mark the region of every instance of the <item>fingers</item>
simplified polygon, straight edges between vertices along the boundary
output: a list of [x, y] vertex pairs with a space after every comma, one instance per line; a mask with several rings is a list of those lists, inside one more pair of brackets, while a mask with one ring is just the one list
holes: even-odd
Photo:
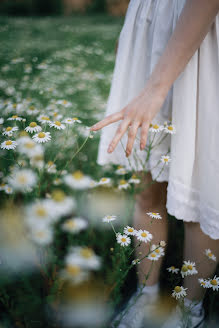
[[110, 124], [120, 120], [123, 119], [123, 112], [121, 111], [119, 112], [118, 112], [114, 114], [112, 114], [108, 116], [102, 120], [98, 122], [94, 125], [90, 127], [91, 132], [92, 131], [96, 131]]
[[141, 130], [141, 134], [140, 149], [143, 150], [145, 148], [147, 140], [148, 131], [149, 127], [149, 123], [148, 122], [144, 122], [143, 124], [142, 122]]
[[114, 137], [111, 142], [108, 148], [108, 153], [109, 153], [113, 152], [119, 141], [126, 131], [130, 123], [130, 119], [127, 118], [126, 120], [125, 118], [119, 126]]
[[140, 122], [136, 121], [138, 122], [133, 122], [133, 123], [130, 128], [128, 134], [128, 140], [126, 150], [126, 155], [127, 157], [131, 154], [134, 143]]

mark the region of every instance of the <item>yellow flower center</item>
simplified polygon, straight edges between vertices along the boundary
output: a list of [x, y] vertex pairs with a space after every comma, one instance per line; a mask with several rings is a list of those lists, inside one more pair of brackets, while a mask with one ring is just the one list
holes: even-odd
[[13, 105], [13, 108], [16, 108], [17, 106], [17, 104], [15, 102]]
[[52, 196], [53, 200], [55, 200], [57, 202], [62, 202], [65, 198], [65, 193], [61, 190], [55, 190], [54, 192], [53, 190]]
[[37, 125], [37, 123], [36, 122], [32, 122], [28, 125], [31, 127], [36, 127]]
[[73, 228], [77, 225], [76, 224], [73, 220], [69, 220], [68, 222], [67, 220], [66, 226], [69, 228]]
[[134, 173], [132, 176], [132, 179], [137, 179], [137, 177]]
[[25, 184], [27, 181], [27, 177], [25, 175], [21, 175], [18, 177], [18, 181], [22, 184]]
[[205, 286], [207, 284], [205, 282], [201, 282], [201, 285]]
[[38, 231], [37, 233], [36, 231], [36, 236], [40, 238], [46, 237], [45, 236], [45, 232], [43, 231]]
[[182, 291], [182, 288], [180, 286], [176, 286], [174, 289], [176, 293], [178, 293]]
[[125, 185], [127, 182], [123, 179], [121, 180], [120, 180], [119, 184], [121, 185]]
[[216, 286], [218, 284], [216, 279], [214, 279], [209, 282], [214, 286]]
[[25, 147], [29, 149], [31, 149], [35, 147], [35, 146], [34, 142], [27, 142], [26, 144], [25, 142]]
[[173, 128], [172, 126], [168, 126], [168, 130], [171, 130], [172, 132]]
[[133, 232], [135, 230], [133, 228], [129, 228], [128, 231], [129, 232]]
[[14, 119], [18, 118], [18, 115], [13, 115], [12, 118]]
[[56, 112], [54, 112], [53, 115], [55, 117], [59, 114]]
[[49, 117], [45, 116], [42, 116], [41, 119], [44, 120], [49, 120]]
[[39, 138], [45, 138], [45, 136], [46, 136], [44, 132], [40, 132], [38, 135]]
[[80, 252], [82, 257], [87, 258], [87, 259], [92, 257], [93, 253], [93, 251], [92, 250], [88, 248], [85, 248], [80, 251], [82, 252]]
[[34, 110], [36, 108], [34, 106], [30, 106], [29, 108], [30, 110]]
[[106, 182], [107, 180], [107, 178], [101, 178], [102, 183], [103, 182]]
[[48, 161], [47, 165], [50, 166], [51, 166], [55, 163], [52, 161]]
[[21, 131], [19, 135], [22, 137], [23, 136], [27, 136], [29, 134], [27, 132], [23, 130], [24, 131]]
[[74, 179], [78, 180], [82, 179], [84, 175], [83, 174], [80, 170], [76, 170], [78, 171], [75, 171], [72, 175]]
[[63, 100], [63, 104], [67, 104], [68, 103], [67, 100]]
[[211, 257], [214, 255], [210, 252], [209, 254], [208, 252], [208, 256]]
[[61, 126], [61, 122], [59, 121], [55, 121], [55, 125], [60, 126]]
[[186, 272], [188, 271], [188, 267], [185, 265], [183, 265], [181, 271]]
[[171, 269], [174, 270], [175, 268], [175, 266], [171, 266]]
[[158, 254], [161, 252], [159, 251], [161, 250], [157, 249], [154, 251]]
[[37, 206], [36, 213], [37, 215], [41, 217], [45, 217], [47, 214], [47, 212], [44, 207], [40, 206], [38, 208]]
[[189, 270], [192, 270], [193, 268], [193, 266], [191, 265], [189, 265], [187, 266]]
[[12, 145], [12, 141], [11, 140], [9, 140], [7, 141], [6, 142], [7, 147], [8, 145]]
[[156, 124], [154, 125], [153, 126], [154, 129], [158, 129], [159, 127], [160, 126]]
[[164, 161], [167, 162], [168, 162], [168, 158], [164, 158]]
[[141, 234], [142, 237], [147, 237], [147, 233], [144, 232], [142, 233]]
[[128, 240], [124, 237], [122, 237], [121, 240], [122, 242], [126, 242]]
[[73, 117], [74, 122], [75, 120], [79, 120], [78, 119], [77, 117]]
[[69, 265], [66, 267], [66, 271], [69, 272], [67, 273], [73, 276], [77, 276], [81, 271], [80, 267], [75, 265]]
[[155, 259], [156, 255], [157, 254], [152, 253], [151, 256], [152, 257], [154, 257]]
[[8, 127], [7, 126], [6, 131], [11, 131], [12, 129], [12, 127]]
[[150, 213], [153, 215], [157, 215], [158, 214], [154, 212]]

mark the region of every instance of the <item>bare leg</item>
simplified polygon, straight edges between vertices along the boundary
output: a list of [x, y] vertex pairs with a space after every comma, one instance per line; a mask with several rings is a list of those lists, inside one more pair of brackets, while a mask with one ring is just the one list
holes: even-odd
[[204, 234], [200, 228], [199, 223], [188, 222], [184, 224], [185, 226], [185, 231], [184, 254], [184, 259], [194, 261], [198, 270], [198, 274], [191, 276], [185, 277], [184, 282], [184, 287], [188, 288], [187, 293], [187, 299], [200, 301], [199, 300], [203, 299], [205, 293], [205, 289], [201, 287], [197, 279], [200, 278], [211, 278], [214, 274], [217, 265], [217, 261], [215, 262], [207, 258], [205, 254], [203, 254], [205, 249], [211, 249], [213, 254], [218, 258], [219, 256], [219, 240], [215, 240], [211, 239], [208, 235]]
[[[136, 199], [134, 217], [134, 225], [135, 229], [144, 229], [149, 231], [153, 236], [152, 243], [157, 244], [162, 240], [167, 241], [167, 220], [166, 201], [167, 183], [165, 182], [161, 183], [155, 182], [140, 193], [136, 195]], [[162, 262], [162, 258], [154, 263], [153, 271], [146, 283], [149, 286], [153, 285], [157, 283], [159, 279], [160, 270]], [[138, 266], [138, 272], [139, 282], [141, 283], [145, 282], [145, 275], [149, 272], [151, 265], [151, 261], [144, 259]], [[150, 224], [150, 219], [145, 212], [159, 212], [162, 217], [162, 220], [153, 220], [153, 224]], [[139, 252], [142, 252], [143, 256], [147, 251], [149, 246], [143, 242], [142, 245], [137, 248], [136, 254], [136, 258], [139, 258]], [[147, 175], [144, 174], [143, 179], [145, 186], [153, 181], [150, 173], [147, 173]], [[135, 246], [140, 243], [135, 239]]]

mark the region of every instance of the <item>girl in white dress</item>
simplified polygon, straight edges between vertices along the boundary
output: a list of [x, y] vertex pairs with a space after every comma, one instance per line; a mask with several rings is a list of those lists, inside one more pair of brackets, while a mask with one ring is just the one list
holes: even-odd
[[[156, 245], [161, 240], [167, 241], [167, 212], [179, 219], [184, 221], [185, 233], [184, 258], [195, 262], [199, 274], [184, 279], [184, 287], [188, 288], [185, 304], [188, 308], [195, 299], [198, 303], [191, 311], [189, 328], [201, 327], [204, 315], [202, 305], [205, 290], [198, 282], [198, 278], [209, 278], [213, 276], [217, 265], [217, 260], [207, 264], [203, 259], [205, 249], [210, 249], [215, 256], [219, 257], [219, 138], [217, 134], [219, 122], [219, 0], [131, 0], [126, 15], [124, 24], [119, 37], [118, 48], [113, 77], [105, 118], [90, 128], [93, 132], [102, 129], [97, 162], [102, 165], [110, 162], [140, 171], [144, 168], [137, 166], [133, 154], [133, 150], [144, 162], [146, 154], [143, 150], [148, 142], [147, 138], [150, 124], [162, 124], [170, 119], [177, 132], [169, 136], [152, 153], [146, 168], [149, 172], [144, 178], [146, 184], [156, 179], [156, 182], [137, 196], [134, 218], [135, 229], [146, 229], [145, 212], [159, 212], [163, 219], [152, 225], [150, 231], [154, 236], [153, 241]], [[139, 308], [144, 306], [144, 316], [152, 294], [155, 300], [158, 293], [158, 283], [161, 260], [159, 260], [144, 289], [145, 298], [130, 309], [119, 327], [141, 327], [143, 317]], [[166, 166], [157, 179], [158, 167], [153, 168], [161, 156], [167, 153], [170, 148], [171, 166]], [[150, 262], [141, 261], [139, 273], [139, 284], [144, 283], [144, 275], [140, 272], [148, 272]], [[165, 327], [176, 327], [181, 321], [181, 315], [178, 310]], [[126, 155], [121, 145], [126, 145]]]

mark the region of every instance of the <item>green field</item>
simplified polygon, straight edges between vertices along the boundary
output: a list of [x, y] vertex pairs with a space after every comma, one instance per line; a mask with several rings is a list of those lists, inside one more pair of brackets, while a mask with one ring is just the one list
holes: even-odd
[[[0, 226], [0, 247], [3, 251], [0, 270], [0, 327], [7, 328], [22, 327], [26, 328], [49, 327], [61, 328], [64, 304], [70, 302], [73, 307], [84, 302], [100, 304], [102, 312], [110, 313], [126, 299], [136, 286], [135, 266], [130, 265], [134, 258], [133, 244], [123, 248], [117, 243], [114, 233], [109, 224], [101, 222], [104, 215], [118, 214], [116, 230], [122, 232], [125, 225], [131, 225], [134, 203], [134, 194], [138, 191], [137, 186], [131, 184], [127, 190], [118, 189], [121, 179], [129, 180], [133, 172], [128, 172], [124, 177], [116, 174], [116, 165], [100, 167], [96, 162], [99, 132], [89, 137], [88, 127], [104, 117], [112, 76], [115, 59], [115, 44], [122, 26], [123, 18], [115, 18], [108, 16], [74, 16], [67, 18], [0, 18], [0, 112], [1, 128], [0, 144], [7, 139], [2, 133], [9, 125], [18, 128], [13, 135], [13, 140], [20, 140], [15, 151], [0, 149], [0, 187], [1, 222]], [[180, 267], [182, 261], [183, 239], [183, 223], [170, 216], [169, 221], [170, 228], [168, 245], [161, 275], [161, 284], [164, 296], [171, 295], [172, 288], [183, 281], [180, 277], [173, 277], [167, 273], [166, 268], [172, 265]], [[101, 263], [100, 267], [89, 271], [90, 279], [81, 284], [71, 280], [64, 283], [60, 276], [62, 272], [75, 275], [75, 271], [64, 272], [66, 254], [72, 246], [91, 248], [99, 258]], [[48, 115], [51, 121], [61, 121], [66, 118], [78, 118], [81, 122], [66, 126], [63, 131], [48, 127], [42, 123], [43, 131], [50, 133], [51, 140], [33, 153], [30, 146], [25, 153], [22, 139], [23, 131], [31, 122], [35, 122], [40, 114]], [[36, 217], [31, 216], [32, 205], [47, 200], [55, 202], [70, 201], [60, 209], [59, 215], [53, 207], [48, 207], [52, 214], [48, 216], [50, 225], [36, 224]], [[104, 177], [111, 178], [112, 187], [100, 185], [96, 188], [85, 188], [73, 187], [66, 183], [66, 176], [76, 172], [75, 179], [84, 175], [96, 182]], [[208, 290], [205, 300], [205, 307], [210, 321], [214, 328], [219, 301], [218, 293]], [[14, 172], [25, 169], [31, 170], [35, 177], [29, 189], [25, 190], [15, 183]], [[77, 233], [63, 231], [63, 223], [73, 217], [83, 217], [88, 227]], [[25, 218], [31, 224], [30, 235], [34, 244], [33, 249], [26, 235]], [[22, 121], [8, 121], [14, 114], [22, 117]], [[96, 323], [95, 327], [109, 327], [104, 321]], [[42, 235], [45, 231], [49, 234], [44, 239]], [[69, 205], [73, 198], [76, 205]], [[83, 326], [91, 327], [91, 323]]]

